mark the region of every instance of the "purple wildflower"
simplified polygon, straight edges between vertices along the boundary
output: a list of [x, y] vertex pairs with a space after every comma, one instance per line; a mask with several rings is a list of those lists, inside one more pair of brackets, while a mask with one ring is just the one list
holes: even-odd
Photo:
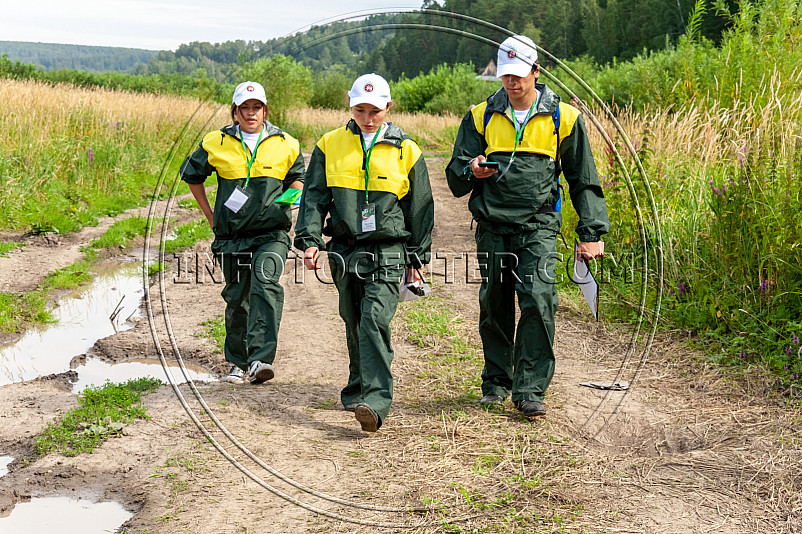
[[89, 161], [91, 165], [92, 164], [94, 159], [94, 155], [95, 155], [91, 147], [88, 150]]
[[787, 364], [786, 363], [783, 367], [784, 370], [788, 370], [789, 369], [789, 365]]
[[789, 355], [793, 352], [790, 346], [788, 346], [789, 347], [786, 347], [785, 352], [788, 356]]
[[745, 359], [746, 357], [746, 353], [745, 351], [741, 351], [740, 356], [741, 359]]
[[766, 292], [768, 288], [768, 280], [762, 280], [760, 284], [760, 288], [761, 292]]
[[793, 335], [792, 338], [792, 342], [795, 344], [799, 344], [799, 337], [797, 335]]

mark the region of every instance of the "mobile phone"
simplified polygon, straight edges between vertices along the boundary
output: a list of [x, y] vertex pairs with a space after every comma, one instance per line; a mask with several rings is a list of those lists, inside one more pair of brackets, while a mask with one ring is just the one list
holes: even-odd
[[477, 163], [479, 167], [495, 169], [498, 170], [499, 168], [499, 163], [495, 161], [482, 161]]

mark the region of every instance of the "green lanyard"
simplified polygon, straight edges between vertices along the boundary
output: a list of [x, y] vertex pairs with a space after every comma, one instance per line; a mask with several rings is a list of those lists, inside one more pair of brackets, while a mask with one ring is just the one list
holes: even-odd
[[365, 184], [365, 203], [369, 204], [368, 193], [369, 169], [370, 160], [374, 146], [380, 134], [382, 126], [380, 126], [372, 140], [370, 147], [366, 149], [364, 141], [364, 137], [360, 134], [360, 138], [363, 150], [366, 159], [365, 164], [365, 170], [364, 174]]
[[517, 148], [529, 119], [534, 109], [537, 102], [537, 98], [533, 103], [528, 112], [519, 130], [517, 126], [517, 120], [515, 117], [515, 113], [514, 109], [510, 105], [510, 108], [513, 118], [516, 133], [515, 140], [515, 144], [511, 155], [510, 162], [514, 159]]
[[246, 156], [246, 160], [248, 167], [248, 173], [245, 184], [243, 187], [243, 189], [247, 188], [250, 178], [252, 165], [255, 160], [257, 151], [264, 131], [264, 125], [261, 130], [254, 149], [252, 154], [249, 160], [248, 156], [249, 150], [246, 145], [243, 138], [241, 129], [240, 132], [240, 139]]

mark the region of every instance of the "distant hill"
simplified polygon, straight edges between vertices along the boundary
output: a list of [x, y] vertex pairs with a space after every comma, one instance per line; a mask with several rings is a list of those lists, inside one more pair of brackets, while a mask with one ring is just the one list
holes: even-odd
[[32, 64], [47, 70], [54, 70], [64, 68], [92, 72], [125, 72], [132, 71], [140, 65], [146, 66], [151, 59], [159, 52], [150, 50], [116, 47], [92, 46], [61, 44], [8, 41], [0, 41], [0, 56], [7, 54], [9, 59], [14, 61], [18, 60], [27, 64]]

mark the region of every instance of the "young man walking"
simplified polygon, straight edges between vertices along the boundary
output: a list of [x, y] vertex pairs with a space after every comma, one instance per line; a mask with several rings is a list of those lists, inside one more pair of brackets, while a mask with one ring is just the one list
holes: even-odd
[[[476, 240], [482, 282], [479, 293], [480, 310], [479, 329], [483, 345], [485, 364], [482, 373], [482, 405], [500, 405], [509, 394], [516, 407], [527, 417], [545, 415], [543, 399], [554, 373], [555, 360], [553, 349], [557, 295], [555, 287], [556, 241], [562, 222], [560, 210], [560, 172], [565, 177], [579, 220], [576, 230], [579, 240], [578, 255], [587, 259], [603, 255], [603, 244], [599, 238], [610, 229], [607, 209], [581, 114], [538, 80], [540, 68], [534, 43], [526, 36], [513, 36], [503, 41], [498, 51], [498, 74], [503, 87], [483, 103], [472, 108], [462, 121], [446, 173], [450, 189], [457, 198], [470, 193], [469, 208], [477, 223]], [[517, 294], [520, 313], [517, 328], [515, 322], [515, 298]]]

